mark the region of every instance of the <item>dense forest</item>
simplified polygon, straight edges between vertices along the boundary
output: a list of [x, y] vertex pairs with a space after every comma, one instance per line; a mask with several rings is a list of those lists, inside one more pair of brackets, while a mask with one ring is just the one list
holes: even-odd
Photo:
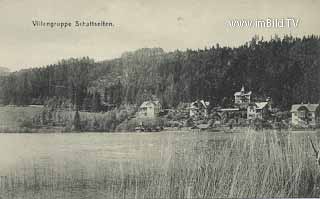
[[312, 35], [301, 38], [295, 38], [291, 36], [280, 38], [276, 36], [267, 41], [256, 36], [250, 41], [238, 47], [233, 48], [227, 47], [222, 47], [218, 44], [209, 48], [183, 51], [165, 52], [160, 48], [147, 48], [125, 53], [119, 58], [100, 62], [96, 62], [88, 57], [83, 58], [63, 60], [58, 63], [39, 68], [25, 69], [0, 77], [0, 98], [2, 104], [26, 105], [31, 104], [44, 104], [53, 99], [62, 104], [72, 104], [73, 108], [82, 109], [98, 112], [105, 109], [119, 106], [123, 104], [139, 104], [143, 101], [156, 96], [165, 108], [175, 107], [181, 102], [190, 102], [197, 99], [204, 99], [210, 101], [213, 106], [231, 106], [234, 92], [239, 90], [243, 84], [247, 90], [252, 90], [256, 98], [271, 97], [275, 105], [282, 109], [288, 109], [292, 103], [310, 102], [315, 103], [320, 102], [320, 40], [319, 36]]

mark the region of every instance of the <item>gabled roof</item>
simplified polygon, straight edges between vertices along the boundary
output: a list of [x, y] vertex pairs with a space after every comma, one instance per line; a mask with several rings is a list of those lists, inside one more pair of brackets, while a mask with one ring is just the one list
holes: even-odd
[[295, 112], [302, 107], [304, 107], [308, 109], [309, 111], [313, 112], [317, 111], [316, 110], [319, 106], [319, 104], [294, 104], [293, 106], [292, 104], [291, 111], [291, 112]]
[[259, 102], [255, 103], [257, 107], [257, 109], [261, 109], [265, 108], [268, 104], [268, 102]]
[[252, 93], [250, 90], [248, 93], [236, 92], [235, 92], [234, 96], [245, 95], [251, 95]]
[[205, 100], [199, 100], [201, 101], [198, 100], [194, 102], [193, 101], [190, 105], [190, 108], [201, 108], [196, 105], [198, 104], [199, 106], [199, 103], [202, 107], [207, 108], [208, 108], [208, 107], [210, 103], [208, 102], [203, 101]]
[[248, 105], [252, 107], [253, 106], [257, 107], [255, 108], [257, 109], [261, 109], [265, 108], [268, 104], [268, 102], [254, 102], [256, 103], [252, 103]]
[[240, 91], [239, 92], [235, 92], [234, 96], [238, 96], [241, 95], [239, 96], [244, 95], [247, 96], [245, 95], [250, 95], [253, 93], [250, 91], [247, 93], [245, 93], [245, 90], [243, 84], [242, 87]]
[[152, 105], [154, 106], [157, 105], [161, 105], [159, 101], [146, 101], [142, 103], [140, 107], [140, 108], [144, 108], [149, 107]]

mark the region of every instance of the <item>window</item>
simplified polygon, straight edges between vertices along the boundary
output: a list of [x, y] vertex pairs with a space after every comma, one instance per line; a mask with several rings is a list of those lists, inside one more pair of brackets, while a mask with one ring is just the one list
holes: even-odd
[[306, 111], [299, 111], [298, 114], [299, 117], [302, 118], [306, 117]]

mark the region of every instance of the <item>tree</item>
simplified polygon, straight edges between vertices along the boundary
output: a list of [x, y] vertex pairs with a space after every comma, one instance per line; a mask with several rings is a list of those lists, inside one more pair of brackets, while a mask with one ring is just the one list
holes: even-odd
[[80, 115], [78, 110], [76, 110], [74, 118], [73, 126], [73, 130], [76, 131], [81, 131], [81, 124]]
[[92, 99], [92, 111], [97, 112], [101, 111], [101, 95], [96, 91], [93, 96]]

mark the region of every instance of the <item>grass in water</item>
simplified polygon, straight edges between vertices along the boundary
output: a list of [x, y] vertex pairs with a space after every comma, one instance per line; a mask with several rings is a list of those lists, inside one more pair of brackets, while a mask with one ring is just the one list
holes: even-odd
[[[0, 190], [2, 198], [57, 198], [174, 198], [228, 198], [283, 197], [318, 197], [320, 193], [319, 167], [316, 162], [310, 143], [306, 134], [296, 134], [284, 132], [280, 133], [267, 131], [263, 132], [255, 132], [241, 133], [218, 140], [208, 141], [205, 147], [196, 143], [190, 146], [188, 154], [170, 145], [162, 148], [163, 155], [160, 161], [144, 161], [132, 160], [117, 162], [102, 163], [98, 161], [92, 163], [93, 170], [86, 169], [85, 165], [76, 168], [65, 166], [54, 168], [49, 166], [40, 168], [35, 166], [24, 170], [18, 170], [5, 177], [1, 178]], [[318, 144], [318, 139], [315, 133], [309, 136]]]

